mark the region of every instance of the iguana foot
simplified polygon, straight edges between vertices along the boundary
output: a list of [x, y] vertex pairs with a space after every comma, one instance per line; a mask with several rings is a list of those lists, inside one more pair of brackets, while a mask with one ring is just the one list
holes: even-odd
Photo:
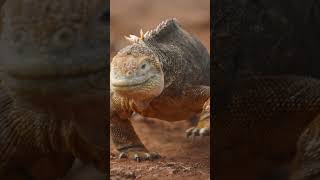
[[119, 159], [123, 158], [127, 158], [132, 159], [138, 162], [146, 160], [154, 160], [160, 158], [160, 155], [158, 153], [154, 152], [150, 152], [145, 149], [139, 148], [133, 148], [128, 150], [120, 152], [119, 157]]
[[188, 138], [192, 138], [196, 136], [209, 136], [210, 134], [210, 127], [208, 128], [209, 127], [203, 128], [193, 127], [191, 128], [190, 128], [186, 130], [186, 134]]
[[204, 104], [202, 113], [200, 115], [200, 119], [196, 127], [189, 128], [186, 132], [186, 134], [188, 138], [192, 138], [196, 136], [210, 136], [210, 99]]

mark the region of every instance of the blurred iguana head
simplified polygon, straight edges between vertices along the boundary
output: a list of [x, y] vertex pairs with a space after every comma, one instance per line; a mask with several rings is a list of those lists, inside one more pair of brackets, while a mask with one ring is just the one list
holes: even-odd
[[7, 0], [2, 7], [2, 29], [0, 43], [1, 54], [0, 55], [0, 64], [3, 81], [12, 93], [18, 97], [32, 97], [32, 99], [42, 99], [63, 97], [65, 99], [78, 99], [90, 97], [96, 97], [106, 93], [107, 50], [108, 36], [107, 5], [104, 0], [44, 0], [40, 1], [36, 0]]

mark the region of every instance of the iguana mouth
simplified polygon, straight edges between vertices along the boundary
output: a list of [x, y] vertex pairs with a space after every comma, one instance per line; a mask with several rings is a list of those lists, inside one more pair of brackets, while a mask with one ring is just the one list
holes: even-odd
[[37, 54], [32, 51], [19, 54], [14, 50], [8, 49], [8, 53], [3, 53], [3, 59], [1, 59], [0, 63], [3, 73], [13, 79], [20, 80], [59, 80], [85, 77], [96, 74], [96, 73], [107, 72], [108, 68], [107, 65], [107, 61], [103, 55], [104, 51], [99, 49], [96, 51], [91, 49], [87, 51], [83, 50], [82, 53], [75, 50], [68, 54], [50, 53], [49, 54], [41, 53]]
[[125, 88], [139, 86], [146, 84], [151, 81], [151, 80], [155, 78], [155, 75], [147, 77], [144, 76], [138, 77], [137, 77], [127, 80], [129, 79], [116, 79], [111, 76], [111, 80], [110, 78], [111, 84], [112, 86], [118, 88]]
[[16, 79], [23, 80], [52, 80], [74, 78], [85, 77], [103, 72], [106, 72], [107, 67], [101, 67], [103, 68], [99, 68], [85, 71], [71, 71], [63, 73], [52, 73], [34, 74], [30, 73], [30, 74], [15, 72], [9, 72], [8, 74], [12, 77]]

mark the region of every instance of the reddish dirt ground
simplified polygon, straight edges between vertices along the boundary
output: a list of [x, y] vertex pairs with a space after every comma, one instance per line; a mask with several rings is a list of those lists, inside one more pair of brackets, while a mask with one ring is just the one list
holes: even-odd
[[[167, 122], [155, 119], [149, 119], [143, 120], [138, 118], [131, 121], [135, 129], [142, 141], [150, 151], [157, 151], [162, 157], [161, 159], [152, 161], [146, 161], [138, 163], [131, 160], [117, 158], [118, 153], [111, 144], [110, 151], [110, 174], [112, 180], [129, 179], [140, 179], [149, 180], [153, 179], [170, 180], [191, 180], [196, 179], [205, 180], [210, 179], [210, 138], [208, 137], [201, 139], [197, 138], [191, 141], [185, 137], [185, 130], [192, 126], [188, 121], [173, 122]], [[141, 28], [145, 31], [153, 29], [158, 24], [165, 19], [174, 17], [178, 19], [183, 28], [194, 35], [206, 46], [209, 52], [210, 46], [210, 4], [209, 0], [203, 0], [199, 1], [193, 0], [155, 0], [151, 1], [145, 0], [111, 0], [111, 10], [110, 35], [111, 44], [110, 48], [111, 58], [115, 55], [118, 50], [130, 44], [122, 37], [129, 34], [138, 35]]]
[[192, 140], [186, 138], [184, 131], [192, 125], [186, 121], [174, 122], [167, 122], [155, 119], [148, 119], [144, 120], [134, 119], [132, 121], [138, 135], [149, 150], [158, 152], [162, 156], [160, 159], [152, 161], [137, 162], [126, 159], [118, 159], [118, 152], [114, 149], [113, 145], [111, 146], [110, 163], [110, 168], [111, 180], [130, 179], [142, 179], [146, 180], [157, 179], [175, 180], [186, 179], [191, 180], [195, 179], [206, 180], [210, 178], [210, 141], [209, 137], [201, 138], [198, 137]]

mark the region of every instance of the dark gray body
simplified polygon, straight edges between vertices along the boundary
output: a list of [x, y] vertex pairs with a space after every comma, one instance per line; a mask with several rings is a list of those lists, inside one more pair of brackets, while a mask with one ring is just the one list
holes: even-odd
[[[154, 53], [159, 59], [162, 64], [164, 75], [164, 89], [160, 96], [157, 97], [152, 100], [148, 108], [141, 111], [138, 110], [143, 116], [156, 118], [171, 121], [187, 119], [194, 115], [196, 109], [201, 111], [203, 104], [197, 103], [205, 100], [201, 97], [202, 89], [197, 90], [196, 86], [210, 86], [210, 57], [205, 47], [195, 38], [190, 34], [181, 28], [175, 19], [171, 20], [167, 20], [163, 25], [159, 25], [156, 29], [155, 32], [145, 38], [144, 45]], [[195, 94], [199, 93], [199, 98], [190, 96], [190, 91], [196, 92]]]

